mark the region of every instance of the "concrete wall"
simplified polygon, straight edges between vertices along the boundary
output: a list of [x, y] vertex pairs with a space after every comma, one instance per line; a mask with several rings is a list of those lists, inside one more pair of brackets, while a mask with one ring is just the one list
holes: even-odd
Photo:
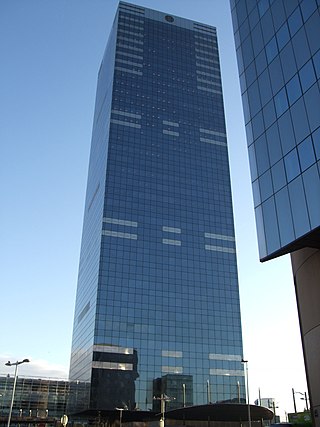
[[302, 340], [310, 399], [313, 410], [314, 426], [320, 427], [320, 250], [311, 248], [305, 248], [291, 254], [291, 260], [295, 284], [301, 331]]

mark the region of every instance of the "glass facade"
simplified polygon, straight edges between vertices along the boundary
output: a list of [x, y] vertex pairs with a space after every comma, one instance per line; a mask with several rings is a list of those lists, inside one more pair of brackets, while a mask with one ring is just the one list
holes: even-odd
[[320, 177], [319, 173], [320, 157], [320, 93], [319, 88], [320, 66], [320, 29], [319, 0], [231, 0], [232, 13], [248, 144], [257, 225], [260, 257], [263, 261], [305, 247], [320, 247]]
[[239, 387], [241, 401], [245, 398], [240, 312], [235, 243], [227, 145], [217, 40], [215, 28], [178, 17], [120, 2], [99, 73], [90, 160], [76, 303], [70, 374], [71, 382], [86, 382], [90, 385], [84, 409], [113, 409], [117, 407], [129, 409], [156, 410], [157, 403], [153, 398], [163, 392], [173, 395], [172, 407], [183, 406], [183, 398], [190, 405], [226, 400], [237, 400]]
[[[17, 378], [12, 413], [11, 424], [18, 425], [22, 424], [29, 425], [37, 423], [38, 424], [56, 425], [57, 421], [67, 412], [67, 403], [70, 393], [69, 382], [65, 380], [29, 378], [19, 376]], [[14, 385], [14, 377], [9, 375], [0, 376], [0, 423], [7, 423]]]

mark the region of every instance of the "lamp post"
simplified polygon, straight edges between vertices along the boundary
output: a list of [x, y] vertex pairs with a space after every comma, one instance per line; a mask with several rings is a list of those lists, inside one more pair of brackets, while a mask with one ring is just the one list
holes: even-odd
[[207, 379], [207, 403], [210, 404], [211, 402], [211, 392], [210, 385], [210, 381], [211, 380]]
[[186, 384], [183, 383], [182, 385], [183, 393], [183, 407], [187, 406], [186, 405]]
[[274, 398], [273, 400], [272, 398], [270, 403], [270, 399], [268, 399], [268, 407], [272, 410], [274, 414], [273, 418], [273, 422], [276, 423], [276, 408], [280, 408], [276, 405]]
[[170, 402], [171, 400], [175, 400], [175, 398], [170, 397], [163, 393], [162, 392], [160, 397], [153, 397], [153, 400], [160, 400], [161, 410], [161, 416], [159, 425], [160, 427], [164, 427], [165, 425], [165, 404], [166, 402]]
[[12, 414], [13, 405], [14, 401], [15, 393], [16, 386], [17, 376], [18, 365], [25, 363], [29, 363], [30, 361], [29, 359], [25, 359], [21, 361], [17, 361], [13, 363], [12, 364], [9, 360], [5, 365], [10, 367], [15, 365], [14, 381], [12, 395], [9, 413], [7, 425], [7, 427], [10, 427], [11, 418]]
[[248, 360], [241, 359], [241, 363], [245, 364], [246, 380], [247, 401], [248, 407], [248, 421], [249, 427], [251, 427], [251, 414], [250, 410], [249, 395], [249, 389], [248, 372]]
[[238, 401], [239, 405], [241, 401], [240, 398], [241, 400], [240, 389], [240, 383], [241, 382], [237, 381], [237, 391]]
[[125, 408], [119, 408], [117, 407], [115, 408], [118, 412], [119, 410], [119, 427], [122, 427], [122, 413], [124, 409]]
[[292, 390], [294, 406], [295, 413], [297, 413], [295, 397], [295, 394], [299, 394], [305, 397], [300, 398], [302, 399], [300, 400], [305, 400], [306, 404], [306, 408], [307, 412], [309, 410], [308, 403], [307, 393], [306, 392], [302, 393], [303, 392], [295, 391], [292, 387]]

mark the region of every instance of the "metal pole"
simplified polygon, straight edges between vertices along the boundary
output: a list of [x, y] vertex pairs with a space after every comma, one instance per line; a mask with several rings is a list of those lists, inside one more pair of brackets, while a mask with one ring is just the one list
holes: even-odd
[[293, 387], [292, 390], [293, 399], [294, 407], [294, 412], [297, 413], [296, 405], [295, 396], [295, 392]]
[[17, 374], [18, 362], [16, 362], [15, 367], [14, 381], [13, 388], [12, 396], [11, 401], [9, 413], [7, 425], [7, 427], [10, 427], [10, 425], [12, 413], [13, 406], [15, 393], [17, 377]]
[[272, 403], [273, 407], [274, 417], [274, 422], [276, 422], [276, 408], [274, 399]]
[[261, 406], [261, 393], [260, 386], [258, 390], [259, 400], [259, 406]]
[[186, 384], [182, 384], [183, 394], [183, 407], [187, 406], [186, 405]]
[[[186, 384], [183, 383], [182, 385], [183, 393], [183, 408], [185, 408], [186, 404]], [[185, 412], [183, 412], [183, 424], [185, 427]]]
[[163, 392], [161, 395], [161, 401], [160, 399], [161, 405], [161, 412], [160, 427], [164, 427], [165, 425], [165, 398]]
[[307, 394], [305, 391], [305, 396], [306, 406], [306, 410], [309, 411], [308, 403], [307, 398]]
[[237, 388], [238, 400], [239, 405], [240, 403], [240, 383], [241, 382], [237, 381]]
[[246, 364], [245, 365], [246, 379], [247, 391], [247, 395], [248, 413], [248, 421], [249, 427], [251, 427], [251, 415], [249, 395], [249, 387], [248, 370], [248, 360], [246, 360], [242, 359], [242, 363]]
[[247, 390], [248, 404], [248, 415], [249, 427], [251, 427], [251, 411], [250, 407], [249, 392], [249, 387], [248, 370], [248, 361], [246, 364], [247, 386]]
[[210, 382], [208, 378], [207, 383], [207, 402], [208, 404], [211, 403], [211, 395], [210, 386]]

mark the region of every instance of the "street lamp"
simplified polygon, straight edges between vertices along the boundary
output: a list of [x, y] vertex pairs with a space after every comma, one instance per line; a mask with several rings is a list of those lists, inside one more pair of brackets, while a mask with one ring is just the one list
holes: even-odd
[[250, 410], [249, 395], [249, 389], [248, 372], [248, 360], [241, 359], [241, 363], [245, 364], [246, 380], [247, 401], [248, 407], [248, 421], [249, 427], [251, 427], [251, 414]]
[[119, 427], [122, 427], [122, 413], [124, 409], [125, 408], [119, 408], [117, 407], [115, 408], [118, 412], [119, 410]]
[[207, 403], [210, 404], [211, 402], [211, 394], [210, 381], [211, 380], [207, 379]]
[[175, 400], [175, 397], [171, 398], [165, 394], [163, 393], [162, 392], [160, 397], [153, 397], [153, 400], [160, 400], [161, 408], [161, 416], [159, 425], [160, 427], [164, 427], [165, 425], [165, 403], [170, 401]]
[[292, 390], [294, 406], [295, 413], [297, 413], [295, 397], [295, 394], [299, 394], [305, 397], [300, 398], [301, 400], [305, 400], [306, 404], [306, 408], [307, 412], [309, 409], [308, 405], [307, 394], [306, 392], [302, 393], [303, 392], [295, 391], [292, 387]]
[[279, 408], [276, 404], [274, 399], [268, 399], [268, 408], [272, 409], [274, 414], [273, 418], [273, 422], [276, 423], [276, 408]]
[[21, 361], [17, 361], [13, 363], [12, 364], [9, 360], [5, 365], [10, 367], [15, 365], [14, 381], [12, 395], [9, 413], [7, 425], [7, 427], [10, 427], [11, 418], [14, 400], [16, 386], [17, 376], [18, 365], [25, 363], [29, 363], [30, 361], [29, 359], [25, 359]]
[[186, 405], [186, 384], [183, 383], [182, 385], [183, 393], [183, 407], [187, 406]]

